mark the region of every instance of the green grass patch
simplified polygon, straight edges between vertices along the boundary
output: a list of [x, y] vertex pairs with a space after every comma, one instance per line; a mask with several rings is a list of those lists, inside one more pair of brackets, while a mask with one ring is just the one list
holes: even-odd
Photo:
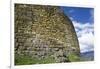
[[71, 55], [70, 53], [68, 57], [71, 62], [73, 62], [80, 61], [80, 57], [77, 55], [73, 53], [71, 53]]
[[25, 65], [38, 64], [44, 64], [55, 63], [56, 61], [51, 57], [44, 58], [40, 60], [37, 58], [31, 58], [28, 56], [17, 55], [16, 57], [15, 55], [15, 65]]

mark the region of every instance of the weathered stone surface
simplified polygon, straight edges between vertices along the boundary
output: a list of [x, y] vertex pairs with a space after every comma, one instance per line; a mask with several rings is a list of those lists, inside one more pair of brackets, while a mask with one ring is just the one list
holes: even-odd
[[[33, 5], [25, 4], [15, 4], [15, 54], [21, 55], [30, 56], [30, 58], [36, 57], [37, 59], [41, 60], [45, 58], [51, 57], [54, 58], [55, 62], [64, 62], [79, 61], [79, 59], [73, 57], [73, 60], [70, 60], [69, 55], [71, 54], [75, 54], [73, 55], [79, 57], [80, 52], [78, 40], [73, 26], [72, 23], [68, 17], [64, 15], [63, 11], [60, 10], [60, 7], [54, 6]], [[17, 57], [18, 56], [15, 56], [15, 60]]]

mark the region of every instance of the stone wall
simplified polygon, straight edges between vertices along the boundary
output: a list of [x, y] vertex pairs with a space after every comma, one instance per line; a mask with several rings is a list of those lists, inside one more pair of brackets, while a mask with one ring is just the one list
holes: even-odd
[[[14, 31], [15, 35], [15, 59], [19, 56], [23, 55], [28, 56], [31, 58], [38, 58], [36, 59], [40, 60], [44, 59], [48, 57], [52, 57], [55, 61], [56, 62], [66, 62], [79, 61], [79, 58], [75, 58], [78, 57], [79, 57], [80, 52], [78, 40], [73, 26], [71, 20], [66, 16], [65, 16], [63, 12], [60, 8], [61, 7], [53, 6], [36, 5], [24, 4], [15, 4], [15, 14], [14, 12], [15, 18], [15, 33]], [[70, 59], [70, 55], [71, 56], [74, 55], [76, 57], [74, 58], [73, 56], [73, 59]], [[16, 55], [17, 53], [17, 57]]]

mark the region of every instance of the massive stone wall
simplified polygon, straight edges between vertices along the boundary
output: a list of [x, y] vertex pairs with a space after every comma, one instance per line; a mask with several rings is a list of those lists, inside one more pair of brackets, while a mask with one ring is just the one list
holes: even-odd
[[[15, 30], [15, 48], [15, 57], [16, 61], [15, 60], [15, 64], [18, 59], [16, 59], [18, 56], [29, 56], [29, 58], [37, 58], [39, 60], [44, 60], [49, 57], [54, 59], [54, 62], [58, 62], [56, 63], [62, 62], [66, 62], [79, 61], [79, 57], [78, 59], [80, 52], [79, 45], [78, 41], [74, 28], [70, 19], [66, 16], [65, 16], [63, 12], [60, 8], [61, 7], [53, 6], [47, 6], [39, 5], [21, 4], [15, 4], [15, 14], [14, 12], [15, 18], [15, 24], [14, 22]], [[40, 62], [35, 62], [38, 63]]]

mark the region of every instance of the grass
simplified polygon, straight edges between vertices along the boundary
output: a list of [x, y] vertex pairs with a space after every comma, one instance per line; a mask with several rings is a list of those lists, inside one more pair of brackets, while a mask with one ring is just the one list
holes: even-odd
[[40, 60], [37, 58], [31, 58], [28, 56], [21, 56], [17, 55], [15, 58], [15, 65], [24, 65], [37, 64], [42, 64], [55, 63], [56, 62], [52, 57], [48, 57], [41, 60]]
[[68, 57], [71, 62], [75, 62], [80, 61], [80, 57], [79, 57], [76, 55], [72, 53], [68, 56]]
[[[15, 57], [15, 65], [25, 65], [38, 64], [43, 64], [56, 63], [55, 59], [51, 57], [48, 56], [47, 58], [44, 58], [40, 60], [40, 59], [33, 57], [35, 58], [30, 58], [29, 56], [17, 55]], [[71, 63], [72, 62], [80, 61], [80, 59], [77, 55], [73, 54], [70, 54], [68, 57]]]

